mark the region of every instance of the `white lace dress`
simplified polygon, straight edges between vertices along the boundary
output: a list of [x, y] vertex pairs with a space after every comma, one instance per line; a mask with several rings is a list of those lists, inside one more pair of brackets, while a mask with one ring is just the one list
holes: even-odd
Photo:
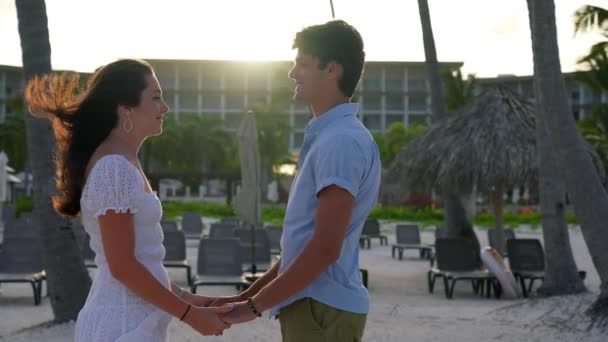
[[120, 155], [108, 155], [98, 160], [91, 170], [83, 190], [81, 200], [82, 219], [85, 228], [90, 237], [90, 246], [96, 254], [95, 262], [98, 266], [98, 270], [84, 306], [78, 316], [75, 332], [75, 341], [80, 342], [123, 341], [136, 342], [140, 341], [153, 342], [167, 341], [167, 329], [171, 316], [133, 293], [111, 275], [104, 253], [98, 217], [110, 210], [123, 213], [130, 212], [134, 214], [135, 236], [135, 256], [161, 283], [170, 288], [169, 276], [162, 264], [165, 254], [162, 229], [159, 223], [162, 215], [161, 203], [156, 195], [145, 191], [145, 183], [142, 175], [127, 159]]

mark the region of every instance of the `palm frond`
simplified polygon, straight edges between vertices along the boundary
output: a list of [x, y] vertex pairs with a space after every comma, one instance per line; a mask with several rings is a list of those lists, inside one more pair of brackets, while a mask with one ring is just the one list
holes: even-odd
[[586, 5], [581, 7], [575, 12], [574, 17], [574, 23], [575, 33], [582, 33], [590, 31], [595, 29], [606, 30], [608, 27], [608, 10], [596, 6]]

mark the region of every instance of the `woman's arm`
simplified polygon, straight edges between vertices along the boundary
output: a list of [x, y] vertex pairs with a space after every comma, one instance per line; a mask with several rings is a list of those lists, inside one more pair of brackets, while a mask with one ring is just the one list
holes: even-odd
[[135, 258], [135, 236], [133, 220], [133, 215], [129, 213], [119, 213], [109, 210], [105, 215], [99, 216], [103, 246], [110, 271], [115, 278], [141, 298], [179, 319], [187, 309], [188, 303], [181, 299], [152, 275], [148, 269]]

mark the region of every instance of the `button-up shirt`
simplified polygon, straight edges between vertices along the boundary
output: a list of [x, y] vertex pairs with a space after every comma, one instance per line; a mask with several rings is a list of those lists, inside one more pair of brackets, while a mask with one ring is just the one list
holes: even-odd
[[381, 167], [378, 149], [370, 133], [356, 116], [359, 105], [348, 103], [339, 105], [309, 122], [305, 130], [305, 134], [298, 164], [298, 172], [293, 182], [289, 196], [281, 242], [282, 255], [279, 273], [281, 273], [296, 259], [313, 235], [315, 228], [314, 220], [316, 215], [319, 193], [328, 186], [335, 185], [349, 192], [355, 199], [355, 203], [342, 246], [339, 258], [325, 270], [309, 285], [272, 309], [271, 315], [278, 313], [280, 309], [301, 298], [309, 297], [335, 308], [355, 313], [367, 313], [369, 309], [369, 298], [367, 290], [362, 284], [359, 268], [359, 241], [365, 220], [377, 202], [380, 183]]

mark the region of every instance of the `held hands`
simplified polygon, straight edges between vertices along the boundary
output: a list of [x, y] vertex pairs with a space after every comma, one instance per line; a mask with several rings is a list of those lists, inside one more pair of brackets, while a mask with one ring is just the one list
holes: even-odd
[[235, 303], [235, 308], [223, 317], [224, 321], [230, 324], [236, 324], [248, 322], [253, 320], [257, 318], [257, 317], [253, 312], [246, 301], [242, 302]]
[[[194, 306], [201, 307], [209, 307], [211, 303], [212, 303], [219, 298], [223, 298], [221, 297], [212, 297], [188, 293], [188, 294], [184, 296], [184, 300], [189, 303], [190, 303]], [[215, 306], [223, 306], [221, 305], [212, 305]]]
[[219, 297], [210, 298], [214, 300], [207, 306], [213, 307], [217, 307], [224, 306], [227, 304], [240, 302], [244, 300], [241, 295], [237, 295], [233, 296]]
[[211, 297], [193, 294], [189, 294], [183, 299], [195, 306], [200, 307], [204, 307], [210, 310], [213, 309], [218, 309], [216, 317], [228, 326], [220, 330], [222, 331], [232, 324], [245, 323], [255, 319], [258, 317], [253, 312], [242, 294], [232, 296], [218, 297]]
[[192, 306], [184, 319], [184, 322], [191, 326], [195, 330], [205, 336], [213, 335], [218, 336], [222, 335], [224, 330], [230, 327], [231, 324], [225, 321], [224, 315], [229, 313], [234, 310], [232, 306], [227, 306], [211, 308]]

